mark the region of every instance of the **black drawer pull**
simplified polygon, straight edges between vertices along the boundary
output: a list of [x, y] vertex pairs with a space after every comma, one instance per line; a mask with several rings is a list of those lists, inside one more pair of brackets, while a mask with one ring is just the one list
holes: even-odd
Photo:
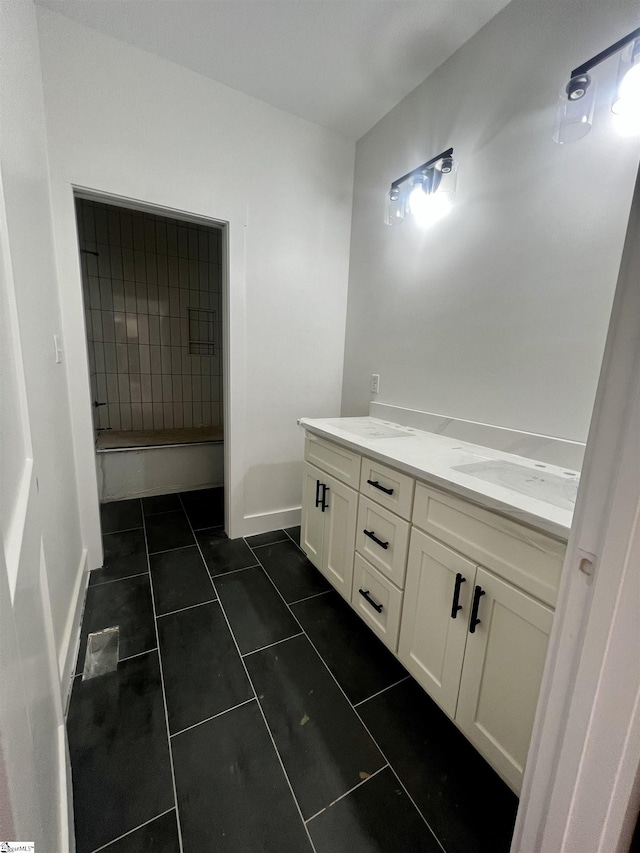
[[321, 500], [321, 508], [323, 513], [329, 508], [326, 502], [326, 496], [329, 489], [325, 484], [321, 484], [323, 490]]
[[372, 607], [379, 613], [381, 613], [383, 609], [383, 605], [375, 603], [371, 597], [368, 590], [364, 590], [360, 588], [359, 592]]
[[389, 546], [389, 542], [384, 542], [376, 537], [374, 531], [369, 531], [364, 528], [363, 533], [381, 547], [386, 550]]
[[316, 488], [315, 505], [316, 509], [320, 504], [320, 499], [319, 495], [321, 484], [319, 480], [316, 480]]
[[460, 590], [462, 583], [466, 582], [466, 579], [458, 572], [456, 575], [453, 598], [451, 612], [451, 619], [457, 619], [457, 612], [463, 608], [459, 603]]
[[469, 628], [469, 633], [475, 633], [476, 626], [482, 622], [478, 617], [478, 613], [480, 598], [486, 593], [480, 586], [476, 586], [475, 589], [471, 616]]
[[385, 488], [385, 487], [380, 485], [378, 481], [373, 481], [368, 478], [367, 483], [381, 491], [389, 495], [393, 494], [394, 490], [393, 488], [389, 489]]

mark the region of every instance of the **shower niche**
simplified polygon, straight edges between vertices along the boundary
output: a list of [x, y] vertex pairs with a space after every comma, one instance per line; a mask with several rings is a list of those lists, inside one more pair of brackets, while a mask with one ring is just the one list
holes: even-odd
[[222, 485], [223, 465], [222, 227], [172, 218], [79, 197], [75, 198], [80, 255], [94, 431], [102, 501]]

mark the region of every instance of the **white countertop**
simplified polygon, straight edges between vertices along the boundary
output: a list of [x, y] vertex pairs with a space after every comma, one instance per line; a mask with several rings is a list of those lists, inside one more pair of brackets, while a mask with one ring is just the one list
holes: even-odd
[[479, 505], [566, 540], [571, 525], [579, 472], [420, 430], [369, 417], [355, 418], [315, 419], [302, 418], [298, 422], [305, 430], [343, 445], [366, 456], [387, 464], [422, 480], [468, 499]]

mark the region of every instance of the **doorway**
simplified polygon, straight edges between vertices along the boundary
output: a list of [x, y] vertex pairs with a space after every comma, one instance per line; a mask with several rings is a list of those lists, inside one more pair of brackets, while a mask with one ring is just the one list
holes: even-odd
[[101, 502], [224, 486], [223, 328], [224, 228], [220, 224], [113, 203], [109, 200], [76, 194], [75, 199], [97, 468]]

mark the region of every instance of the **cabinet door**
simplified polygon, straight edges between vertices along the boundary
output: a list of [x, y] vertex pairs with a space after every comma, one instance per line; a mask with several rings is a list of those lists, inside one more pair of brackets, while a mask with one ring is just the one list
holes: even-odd
[[326, 475], [311, 465], [304, 462], [303, 476], [302, 518], [301, 523], [301, 547], [309, 559], [320, 570], [322, 566], [322, 550], [324, 530], [324, 517], [326, 513], [323, 513], [320, 507], [316, 507], [316, 499], [318, 484], [326, 481]]
[[322, 550], [322, 564], [319, 568], [330, 582], [348, 601], [351, 597], [358, 497], [358, 493], [334, 478], [324, 475], [324, 481], [327, 487], [326, 494], [327, 509], [324, 515], [324, 534]]
[[[411, 534], [398, 652], [399, 659], [443, 710], [452, 718], [455, 714], [467, 634], [469, 607], [476, 569], [474, 564], [414, 528]], [[452, 609], [456, 585], [459, 589], [458, 602], [460, 608], [452, 619]]]
[[467, 640], [456, 720], [462, 731], [514, 790], [519, 793], [528, 750], [553, 616], [550, 608], [484, 569], [478, 567], [475, 584], [485, 593], [479, 600], [478, 617], [481, 621]]

